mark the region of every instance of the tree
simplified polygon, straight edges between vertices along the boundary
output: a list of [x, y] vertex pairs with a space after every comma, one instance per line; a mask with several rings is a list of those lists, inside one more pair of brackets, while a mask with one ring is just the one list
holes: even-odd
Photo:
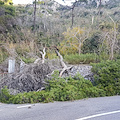
[[113, 23], [114, 28], [112, 30], [112, 34], [109, 34], [114, 36], [108, 37], [111, 39], [110, 44], [111, 42], [110, 47], [110, 59], [113, 60], [114, 56], [114, 49], [117, 37], [116, 23], [110, 15], [109, 17]]
[[99, 15], [101, 10], [102, 5], [102, 1], [100, 0], [99, 0], [99, 7], [98, 5], [99, 9]]
[[112, 22], [110, 27], [107, 26], [109, 25], [105, 26], [106, 25], [102, 26], [102, 30], [101, 28], [102, 32], [103, 39], [102, 43], [101, 50], [98, 51], [104, 51], [104, 49], [108, 51], [110, 61], [111, 60], [115, 59], [114, 58], [115, 49], [117, 49], [116, 45], [118, 32], [117, 31], [117, 25], [113, 18], [112, 17], [108, 15], [108, 16]]
[[74, 21], [74, 10], [77, 4], [77, 3], [82, 2], [88, 3], [87, 2], [87, 0], [75, 0], [75, 1], [72, 5], [71, 10], [72, 8], [72, 22], [71, 29], [73, 27]]
[[12, 5], [13, 4], [12, 0], [0, 0], [1, 1], [5, 2], [3, 3], [7, 5]]
[[[0, 12], [4, 12], [5, 15], [8, 15], [15, 16], [15, 7], [11, 4], [13, 4], [12, 1], [13, 0], [0, 0], [0, 9], [1, 7]], [[3, 11], [2, 9], [3, 7]]]
[[[75, 0], [75, 2], [73, 2], [71, 7], [69, 7], [72, 11], [72, 18], [71, 29], [73, 27], [74, 21], [74, 10], [77, 5], [77, 3], [82, 2], [87, 3], [87, 0]], [[63, 0], [63, 1], [64, 1], [65, 0]]]
[[84, 41], [82, 48], [82, 52], [85, 53], [97, 53], [98, 55], [99, 51], [99, 47], [101, 43], [101, 39], [102, 37], [100, 32], [96, 31], [94, 32], [93, 32], [89, 38]]
[[35, 31], [36, 19], [36, 4], [37, 4], [36, 0], [34, 2], [34, 15], [33, 28], [34, 33], [35, 35]]
[[71, 50], [73, 52], [75, 49], [80, 55], [81, 53], [81, 49], [84, 41], [88, 38], [89, 32], [89, 31], [84, 30], [86, 29], [82, 29], [78, 27], [76, 27], [72, 28], [70, 30], [70, 28], [65, 32], [63, 33], [65, 38], [65, 43], [62, 45], [61, 43], [61, 48], [60, 52], [62, 53], [63, 50], [65, 54], [66, 50], [69, 50], [67, 51]]
[[4, 2], [0, 0], [0, 5], [4, 5]]
[[39, 0], [38, 1], [36, 0], [33, 2], [34, 6], [34, 14], [33, 27], [34, 34], [35, 34], [36, 26], [36, 16], [37, 8], [37, 4], [44, 4], [44, 2], [43, 1], [39, 1]]

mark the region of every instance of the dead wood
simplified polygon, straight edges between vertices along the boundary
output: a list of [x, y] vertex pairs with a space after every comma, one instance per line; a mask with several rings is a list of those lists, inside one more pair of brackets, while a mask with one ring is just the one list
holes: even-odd
[[46, 63], [42, 64], [38, 65], [40, 66], [33, 64], [25, 67], [23, 71], [16, 74], [12, 74], [5, 78], [4, 80], [0, 81], [0, 88], [3, 88], [4, 86], [8, 86], [9, 89], [15, 89], [19, 91], [19, 92], [23, 92], [36, 91], [39, 89], [41, 89], [43, 86], [44, 88], [46, 76], [47, 75], [52, 72], [48, 64]]
[[68, 66], [64, 63], [62, 55], [57, 51], [59, 50], [56, 50], [56, 52], [60, 59], [60, 62], [63, 68], [61, 71], [59, 76], [61, 77], [65, 71], [66, 72], [68, 73], [68, 69], [69, 71], [72, 67], [73, 66], [69, 67], [66, 67]]
[[46, 52], [44, 47], [42, 52], [41, 50], [40, 53], [42, 56], [42, 58], [40, 58], [38, 57], [35, 61], [34, 63], [36, 64], [43, 63], [41, 64], [45, 63], [45, 58]]
[[42, 65], [45, 61], [45, 54], [46, 56], [45, 48], [44, 48], [42, 53], [40, 50], [40, 54], [42, 55]]

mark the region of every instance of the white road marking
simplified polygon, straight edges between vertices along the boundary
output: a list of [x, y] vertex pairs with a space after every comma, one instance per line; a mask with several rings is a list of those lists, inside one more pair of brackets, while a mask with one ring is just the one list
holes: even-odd
[[75, 120], [86, 120], [92, 118], [103, 116], [112, 114], [119, 113], [120, 113], [120, 110], [116, 111], [114, 111], [105, 113], [93, 115], [91, 116], [85, 117], [78, 119]]
[[31, 107], [33, 105], [26, 105], [24, 106], [20, 106], [16, 108], [22, 108]]

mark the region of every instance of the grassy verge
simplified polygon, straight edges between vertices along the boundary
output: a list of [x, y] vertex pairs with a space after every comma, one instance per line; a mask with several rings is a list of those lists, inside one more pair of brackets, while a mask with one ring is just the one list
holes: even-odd
[[65, 61], [69, 63], [70, 64], [78, 64], [83, 63], [84, 64], [95, 63], [99, 61], [100, 61], [99, 58], [99, 56], [95, 54], [91, 54], [90, 53], [86, 54], [82, 54], [78, 55], [80, 54], [75, 54], [67, 55], [64, 57]]

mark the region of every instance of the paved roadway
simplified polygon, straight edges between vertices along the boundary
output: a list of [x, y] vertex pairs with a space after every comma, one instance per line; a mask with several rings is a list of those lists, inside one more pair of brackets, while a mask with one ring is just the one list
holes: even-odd
[[47, 103], [43, 104], [43, 103], [33, 105], [28, 104], [22, 105], [4, 104], [0, 103], [0, 120], [120, 120], [120, 96], [112, 96], [114, 97], [109, 97], [93, 98], [76, 101], [68, 102], [61, 102]]

